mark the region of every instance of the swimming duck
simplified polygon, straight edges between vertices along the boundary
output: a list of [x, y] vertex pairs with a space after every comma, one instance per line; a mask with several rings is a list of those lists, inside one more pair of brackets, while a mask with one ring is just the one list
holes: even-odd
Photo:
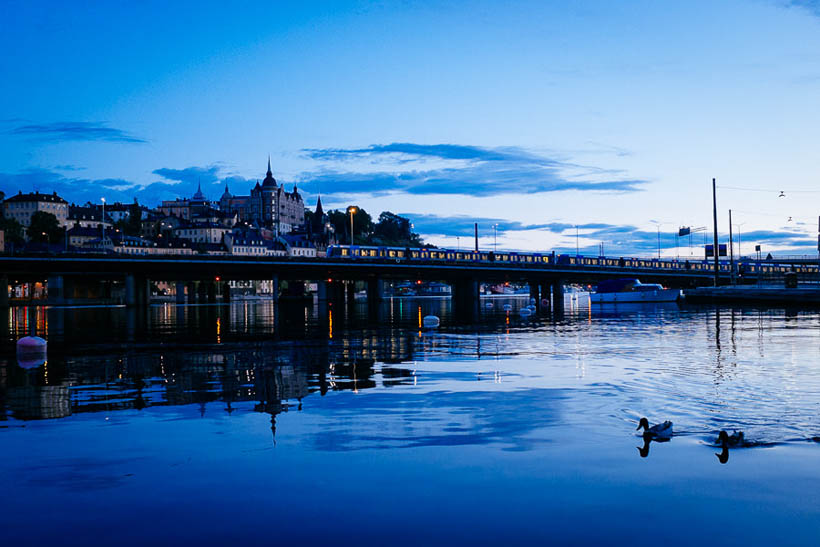
[[725, 430], [721, 430], [719, 433], [716, 445], [724, 447], [736, 447], [745, 446], [746, 442], [742, 431], [736, 431], [729, 435]]
[[650, 427], [647, 418], [644, 417], [640, 419], [637, 429], [644, 429], [643, 435], [654, 440], [669, 440], [673, 434], [673, 426], [672, 422], [667, 420], [662, 423], [654, 425]]

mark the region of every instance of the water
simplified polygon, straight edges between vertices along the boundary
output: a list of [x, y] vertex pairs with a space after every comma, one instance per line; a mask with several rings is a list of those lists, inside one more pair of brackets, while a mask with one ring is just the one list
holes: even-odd
[[[228, 306], [154, 306], [142, 312], [122, 308], [12, 309], [0, 332], [0, 526], [5, 544], [143, 545], [147, 544], [322, 543], [369, 545], [468, 544], [633, 544], [814, 545], [820, 526], [820, 426], [820, 312], [629, 305], [594, 309], [570, 299], [564, 318], [521, 319], [516, 311], [526, 300], [496, 300], [477, 325], [457, 323], [444, 299], [389, 301], [374, 315], [363, 305], [324, 312], [292, 303], [275, 308], [270, 302], [236, 302]], [[26, 371], [16, 364], [13, 341], [31, 331], [49, 339], [49, 360], [44, 366]], [[639, 417], [674, 421], [676, 434], [670, 442], [645, 444], [634, 430]], [[719, 429], [741, 429], [756, 446], [730, 450], [728, 462], [721, 463], [712, 444]], [[442, 317], [441, 329], [419, 329], [419, 318], [432, 313]], [[508, 315], [500, 309], [508, 301], [516, 308]]]

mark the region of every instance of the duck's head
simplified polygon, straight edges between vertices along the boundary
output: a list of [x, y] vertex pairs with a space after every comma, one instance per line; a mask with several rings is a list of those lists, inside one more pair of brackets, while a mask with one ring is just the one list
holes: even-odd
[[635, 430], [639, 430], [642, 428], [646, 429], [645, 430], [649, 429], [649, 425], [648, 421], [646, 417], [644, 417], [640, 419], [638, 426]]
[[728, 433], [724, 430], [719, 431], [718, 439], [718, 443], [721, 444], [727, 444], [729, 441], [729, 437]]

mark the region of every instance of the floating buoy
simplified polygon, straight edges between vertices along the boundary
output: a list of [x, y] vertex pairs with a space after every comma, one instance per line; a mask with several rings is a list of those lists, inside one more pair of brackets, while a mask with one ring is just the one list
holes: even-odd
[[536, 307], [534, 304], [531, 304], [525, 308], [528, 309], [533, 313], [537, 312], [536, 311]]
[[485, 304], [485, 308], [488, 309], [492, 309], [494, 306], [492, 302], [488, 302]]
[[520, 316], [523, 317], [528, 317], [532, 315], [532, 311], [529, 308], [525, 307], [526, 308], [521, 308], [519, 311]]
[[534, 306], [536, 302], [535, 298], [530, 298], [529, 300], [529, 304], [530, 306]]
[[503, 310], [508, 312], [511, 311], [512, 311], [512, 305], [510, 304], [504, 304], [503, 306]]
[[423, 326], [426, 328], [437, 328], [440, 324], [440, 318], [434, 315], [428, 315], [423, 318]]
[[541, 303], [542, 307], [548, 307], [549, 305], [549, 300], [545, 298], [541, 300]]
[[17, 357], [19, 366], [26, 369], [38, 367], [45, 363], [47, 355], [47, 342], [42, 338], [35, 336], [27, 336], [18, 340], [16, 345], [17, 349]]

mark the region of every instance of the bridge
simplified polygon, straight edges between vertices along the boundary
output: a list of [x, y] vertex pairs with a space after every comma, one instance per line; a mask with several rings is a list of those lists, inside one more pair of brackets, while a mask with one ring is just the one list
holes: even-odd
[[[564, 285], [574, 283], [596, 283], [605, 279], [632, 277], [680, 288], [708, 285], [714, 282], [713, 269], [685, 269], [682, 262], [672, 261], [633, 260], [626, 264], [618, 259], [595, 259], [592, 265], [580, 257], [570, 263], [545, 263], [404, 261], [391, 259], [211, 256], [135, 256], [59, 255], [0, 256], [0, 286], [11, 281], [47, 281], [49, 303], [53, 305], [76, 304], [89, 297], [110, 298], [113, 286], [124, 290], [127, 306], [146, 306], [150, 297], [150, 281], [167, 281], [176, 285], [176, 303], [216, 301], [220, 283], [223, 297], [230, 295], [223, 285], [232, 280], [267, 280], [273, 283], [274, 298], [278, 298], [280, 280], [297, 287], [307, 281], [317, 282], [319, 302], [353, 299], [354, 282], [366, 282], [368, 300], [376, 302], [382, 298], [384, 281], [397, 280], [441, 281], [451, 285], [453, 301], [457, 308], [469, 314], [478, 309], [480, 284], [509, 282], [529, 285], [531, 297], [541, 306], [542, 301], [549, 301], [553, 308], [562, 306]], [[0, 291], [0, 306], [8, 305], [6, 291]], [[727, 268], [719, 273], [722, 281], [728, 281], [730, 274]]]

